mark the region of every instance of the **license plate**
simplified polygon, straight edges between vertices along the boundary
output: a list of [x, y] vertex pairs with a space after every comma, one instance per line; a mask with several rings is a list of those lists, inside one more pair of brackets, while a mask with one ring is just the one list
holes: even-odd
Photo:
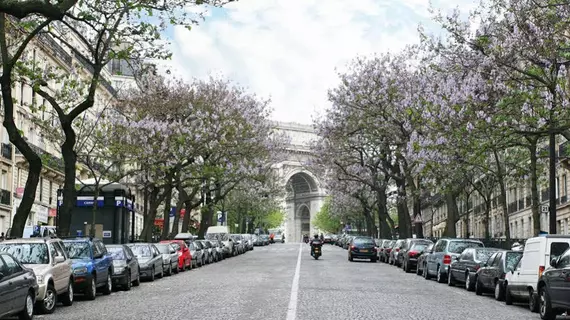
[[362, 250], [359, 251], [363, 252], [368, 252], [368, 250], [366, 249]]

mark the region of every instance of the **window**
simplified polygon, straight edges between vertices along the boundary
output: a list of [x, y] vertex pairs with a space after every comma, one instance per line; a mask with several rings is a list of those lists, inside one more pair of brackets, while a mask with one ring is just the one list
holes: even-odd
[[550, 248], [550, 257], [552, 258], [557, 257], [561, 255], [569, 248], [569, 244], [565, 242], [552, 242]]
[[560, 194], [560, 180], [557, 176], [556, 181], [556, 198], [559, 198]]
[[97, 256], [101, 255], [102, 253], [96, 243], [93, 243], [92, 247], [93, 251], [93, 255], [94, 257]]
[[51, 243], [55, 248], [57, 252], [57, 256], [65, 257], [63, 258], [66, 259], [66, 257], [65, 252], [62, 247], [58, 242]]
[[23, 106], [24, 102], [24, 94], [25, 84], [22, 82], [20, 85], [20, 106]]
[[7, 131], [4, 127], [3, 129], [3, 131], [2, 135], [3, 133], [2, 141], [3, 143], [8, 144], [10, 143], [9, 138], [9, 136]]
[[53, 243], [49, 246], [50, 261], [51, 260], [53, 262], [55, 258], [58, 254], [57, 251], [54, 246]]
[[8, 190], [8, 173], [6, 170], [2, 170], [1, 173], [0, 181], [0, 185], [1, 189], [6, 190]]
[[2, 259], [4, 260], [4, 276], [9, 276], [18, 273], [22, 271], [22, 269], [18, 263], [9, 255], [2, 255]]
[[570, 266], [570, 250], [566, 250], [562, 255], [558, 261], [557, 268], [557, 269], [566, 268], [569, 266]]
[[[488, 264], [494, 267], [498, 267], [500, 264], [502, 260], [503, 253], [501, 252], [497, 252], [499, 253], [496, 253], [494, 260], [492, 260], [491, 264]], [[491, 260], [490, 258], [489, 260]]]
[[49, 183], [49, 204], [52, 204], [53, 192], [53, 183], [51, 180]]

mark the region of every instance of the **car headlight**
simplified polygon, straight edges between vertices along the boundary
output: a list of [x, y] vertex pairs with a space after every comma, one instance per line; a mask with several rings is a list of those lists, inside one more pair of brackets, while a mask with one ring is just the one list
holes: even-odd
[[44, 279], [44, 276], [42, 275], [36, 275], [36, 279], [38, 284], [42, 284]]
[[88, 271], [87, 267], [79, 267], [75, 269], [74, 269], [73, 273], [76, 274], [84, 274], [88, 272]]
[[114, 274], [120, 274], [124, 272], [125, 271], [125, 267], [115, 267], [114, 269], [113, 267]]

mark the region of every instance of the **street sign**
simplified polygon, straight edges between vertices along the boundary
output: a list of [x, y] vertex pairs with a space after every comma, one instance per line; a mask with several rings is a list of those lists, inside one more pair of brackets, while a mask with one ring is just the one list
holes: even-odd
[[423, 223], [423, 219], [422, 219], [421, 215], [417, 215], [414, 220], [414, 223]]
[[544, 205], [542, 206], [541, 207], [541, 212], [544, 213], [548, 213], [549, 211], [549, 206]]
[[223, 222], [223, 213], [220, 211], [218, 211], [217, 214], [217, 221], [219, 222]]

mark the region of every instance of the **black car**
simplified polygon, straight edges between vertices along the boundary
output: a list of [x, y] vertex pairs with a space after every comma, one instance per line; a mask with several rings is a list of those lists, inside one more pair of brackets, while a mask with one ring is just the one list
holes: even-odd
[[476, 283], [476, 273], [488, 260], [490, 256], [502, 249], [494, 248], [466, 248], [460, 255], [456, 256], [450, 265], [448, 275], [448, 285], [453, 286], [456, 282], [465, 283], [465, 288], [469, 291], [473, 291]]
[[26, 268], [21, 264], [11, 255], [7, 253], [0, 253], [0, 318], [8, 316], [16, 315], [21, 319], [32, 319], [34, 314], [34, 308], [35, 300], [38, 289], [37, 281], [34, 272], [30, 269]]
[[376, 245], [374, 239], [367, 237], [354, 237], [349, 245], [348, 250], [348, 260], [352, 262], [354, 258], [359, 259], [370, 259], [371, 262], [376, 262], [378, 258], [377, 255], [377, 250]]
[[570, 310], [570, 295], [568, 295], [570, 288], [570, 249], [567, 249], [564, 253], [557, 257], [554, 257], [550, 262], [551, 267], [544, 272], [538, 282], [538, 290], [540, 305], [539, 311], [541, 319], [546, 320], [555, 320], [557, 316], [562, 314], [568, 310]]
[[412, 239], [408, 245], [405, 245], [403, 249], [397, 257], [401, 257], [402, 265], [403, 270], [408, 273], [413, 271], [417, 269], [418, 259], [424, 252], [433, 242], [429, 240], [421, 239]]
[[112, 273], [113, 288], [120, 287], [127, 291], [130, 290], [133, 285], [137, 287], [140, 283], [140, 276], [138, 259], [127, 245], [115, 244], [117, 245], [106, 245], [108, 251], [111, 255], [113, 262], [113, 275]]
[[476, 293], [480, 293], [493, 290], [495, 295], [495, 299], [499, 301], [503, 300], [505, 296], [505, 289], [504, 282], [506, 274], [510, 271], [514, 270], [523, 253], [522, 251], [499, 251], [490, 256], [490, 257], [486, 263], [477, 271], [476, 278], [476, 286], [475, 284]]

